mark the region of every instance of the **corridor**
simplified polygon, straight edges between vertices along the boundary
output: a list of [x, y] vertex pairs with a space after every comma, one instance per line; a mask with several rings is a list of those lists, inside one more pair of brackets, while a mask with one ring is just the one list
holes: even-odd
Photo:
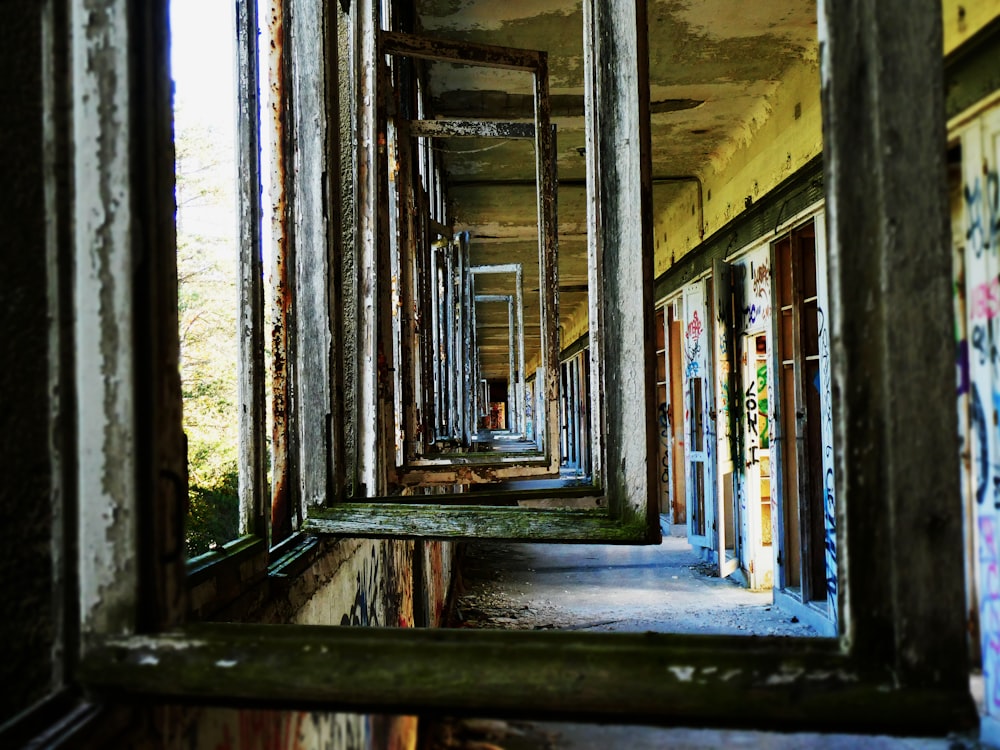
[[[666, 526], [662, 544], [655, 546], [576, 545], [477, 542], [465, 545], [459, 557], [459, 572], [449, 626], [462, 628], [543, 629], [763, 636], [816, 637], [813, 629], [772, 605], [772, 592], [752, 592], [730, 579], [720, 579], [712, 566], [702, 561], [676, 526], [673, 535]], [[855, 750], [970, 750], [981, 746], [971, 736], [953, 735], [946, 738], [910, 738], [870, 735], [768, 732], [731, 729], [669, 728], [512, 720], [454, 718], [421, 722], [421, 750], [705, 750], [717, 748], [764, 748], [768, 750]]]
[[570, 545], [474, 543], [466, 546], [460, 565], [462, 579], [451, 626], [514, 629], [562, 629], [631, 632], [659, 632], [744, 635], [817, 636], [816, 632], [793, 616], [771, 607], [772, 592], [752, 592], [728, 579], [720, 579], [711, 565], [702, 561], [683, 536], [665, 535], [661, 546]]

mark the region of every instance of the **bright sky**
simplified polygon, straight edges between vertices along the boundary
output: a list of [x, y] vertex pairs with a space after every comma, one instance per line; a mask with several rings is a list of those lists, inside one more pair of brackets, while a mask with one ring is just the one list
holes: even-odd
[[172, 74], [175, 82], [176, 106], [183, 111], [183, 117], [200, 120], [220, 131], [227, 126], [231, 131], [235, 120], [235, 58], [234, 47], [235, 33], [234, 2], [230, 0], [171, 0], [170, 7], [172, 44], [171, 55]]
[[[175, 132], [180, 140], [186, 134], [213, 131], [214, 152], [209, 152], [217, 160], [211, 173], [205, 172], [203, 164], [189, 162], [188, 167], [196, 171], [196, 178], [207, 179], [209, 183], [235, 186], [236, 63], [235, 58], [235, 3], [230, 0], [170, 0], [171, 64], [175, 90]], [[235, 192], [231, 189], [208, 200], [204, 198], [179, 206], [178, 227], [182, 235], [192, 234], [218, 238], [223, 244], [208, 243], [202, 246], [202, 252], [221, 252], [229, 263], [235, 262], [237, 233]]]
[[[217, 156], [232, 172], [221, 178], [235, 186], [237, 177], [234, 162], [236, 143], [236, 84], [237, 80], [235, 0], [170, 0], [170, 17], [172, 45], [170, 58], [175, 89], [175, 130], [178, 134], [191, 127], [212, 129], [217, 134], [219, 143], [232, 145], [232, 151]], [[216, 205], [186, 210], [182, 222], [189, 230], [236, 238], [236, 206], [234, 189], [226, 199], [218, 201]], [[269, 255], [270, 224], [264, 220], [263, 252], [266, 262]], [[264, 207], [269, 206], [268, 171], [265, 167], [262, 172]], [[262, 164], [269, 163], [269, 143], [265, 137], [262, 144]]]

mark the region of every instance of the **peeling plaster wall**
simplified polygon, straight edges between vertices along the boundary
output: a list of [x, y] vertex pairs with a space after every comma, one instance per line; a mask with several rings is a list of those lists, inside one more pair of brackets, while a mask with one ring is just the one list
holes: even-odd
[[[451, 543], [427, 541], [420, 545], [405, 541], [342, 539], [331, 543], [328, 550], [304, 571], [294, 577], [289, 586], [246, 619], [255, 622], [368, 627], [415, 627], [418, 610], [427, 613], [429, 627], [442, 625], [453, 572], [455, 546]], [[367, 748], [401, 750], [416, 748], [417, 722], [415, 717], [256, 710], [191, 709], [177, 711], [170, 720], [163, 719], [160, 739], [164, 747], [182, 749], [211, 748], [215, 750], [346, 750]], [[423, 555], [418, 565], [414, 555]]]
[[[701, 227], [696, 183], [657, 184], [654, 189], [655, 275], [660, 275], [712, 234], [717, 231], [822, 152], [822, 131], [818, 66], [815, 61], [804, 61], [788, 70], [780, 87], [776, 86], [752, 118], [744, 123], [736, 145], [711, 152], [708, 171], [702, 175], [704, 223]], [[653, 138], [663, 137], [654, 128]]]
[[1000, 0], [943, 0], [942, 5], [944, 32], [944, 52], [947, 56], [1000, 15]]

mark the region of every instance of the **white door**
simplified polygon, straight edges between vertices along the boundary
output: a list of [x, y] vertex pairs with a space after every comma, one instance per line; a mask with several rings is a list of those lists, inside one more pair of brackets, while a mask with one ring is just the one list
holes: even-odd
[[686, 289], [684, 295], [684, 339], [683, 343], [684, 365], [686, 476], [688, 538], [691, 544], [713, 549], [715, 538], [715, 486], [714, 475], [715, 431], [712, 411], [713, 379], [710, 369], [708, 321], [706, 315], [705, 282], [697, 282]]
[[770, 589], [773, 585], [773, 563], [771, 501], [769, 381], [767, 335], [763, 332], [745, 335], [743, 342], [744, 357], [741, 383], [744, 414], [742, 425], [743, 433], [745, 482], [744, 486], [747, 532], [745, 564], [747, 569], [749, 587], [755, 590]]
[[979, 625], [987, 718], [1000, 722], [1000, 430], [996, 427], [1000, 421], [1000, 106], [977, 119], [963, 134], [962, 145], [965, 246], [965, 298], [967, 310], [968, 356], [968, 441], [971, 452], [971, 501], [973, 518], [966, 519], [976, 539], [976, 590], [978, 594]]

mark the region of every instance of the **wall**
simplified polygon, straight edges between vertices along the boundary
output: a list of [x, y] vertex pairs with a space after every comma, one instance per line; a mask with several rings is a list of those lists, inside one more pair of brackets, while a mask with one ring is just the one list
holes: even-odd
[[948, 55], [959, 47], [1000, 15], [1000, 0], [942, 0], [942, 15], [944, 30], [944, 53]]
[[[259, 609], [243, 614], [239, 619], [256, 622], [369, 627], [413, 627], [423, 611], [430, 626], [442, 625], [453, 569], [455, 547], [453, 543], [342, 539], [334, 541], [309, 567], [294, 576], [287, 587], [272, 586], [272, 594]], [[152, 746], [180, 750], [411, 750], [417, 746], [417, 717], [288, 711], [172, 708], [157, 718], [158, 728], [149, 740]]]
[[[774, 371], [775, 334], [772, 325], [772, 300], [771, 243], [793, 229], [811, 221], [815, 223], [816, 237], [818, 334], [819, 340], [819, 383], [824, 500], [825, 561], [829, 620], [836, 623], [838, 615], [837, 543], [836, 504], [834, 490], [833, 406], [829, 328], [827, 324], [829, 308], [824, 213], [815, 206], [794, 217], [760, 240], [736, 252], [731, 262], [736, 280], [742, 287], [740, 296], [742, 309], [735, 311], [735, 337], [742, 337], [749, 333], [765, 332], [768, 342], [768, 398], [772, 432], [775, 428], [774, 409], [778, 395], [775, 389], [779, 377]], [[717, 454], [720, 465], [730, 460], [729, 431], [729, 400], [727, 376], [722, 363], [732, 356], [727, 350], [730, 345], [721, 325], [716, 325], [716, 397], [718, 405], [716, 429], [719, 440]], [[741, 554], [741, 565], [747, 570], [762, 531], [756, 516], [752, 517], [749, 503], [747, 466], [738, 459], [735, 467], [735, 492], [744, 544]], [[777, 490], [780, 467], [771, 453], [771, 535], [773, 547], [757, 551], [755, 568], [765, 572], [756, 583], [751, 575], [750, 584], [767, 588], [766, 573], [769, 567], [760, 558], [761, 554], [776, 554], [781, 544]], [[734, 427], [747, 436], [746, 413], [741, 412], [740, 422]], [[727, 365], [741, 370], [742, 361]], [[747, 442], [743, 452], [748, 454], [751, 446]], [[828, 630], [828, 623], [821, 623], [822, 628]]]
[[792, 175], [822, 151], [822, 134], [818, 60], [804, 59], [790, 67], [783, 75], [782, 85], [774, 87], [748, 122], [743, 123], [735, 146], [725, 151], [711, 154], [706, 173], [700, 175], [702, 183], [702, 210], [698, 205], [698, 187], [694, 182], [659, 184], [654, 188], [655, 275], [659, 276], [707, 238], [738, 216], [745, 208], [762, 198], [783, 180]]
[[1000, 105], [975, 118], [961, 133], [962, 159], [962, 222], [964, 233], [964, 284], [956, 284], [960, 309], [965, 306], [967, 339], [958, 341], [957, 399], [960, 411], [967, 404], [966, 446], [970, 457], [965, 469], [970, 479], [971, 532], [976, 544], [975, 587], [979, 594], [979, 623], [987, 718], [983, 728], [991, 727], [993, 740], [1000, 739], [1000, 434], [997, 429], [997, 419], [1000, 412], [1000, 356], [998, 350], [1000, 303], [1000, 178], [997, 171], [1000, 158]]

